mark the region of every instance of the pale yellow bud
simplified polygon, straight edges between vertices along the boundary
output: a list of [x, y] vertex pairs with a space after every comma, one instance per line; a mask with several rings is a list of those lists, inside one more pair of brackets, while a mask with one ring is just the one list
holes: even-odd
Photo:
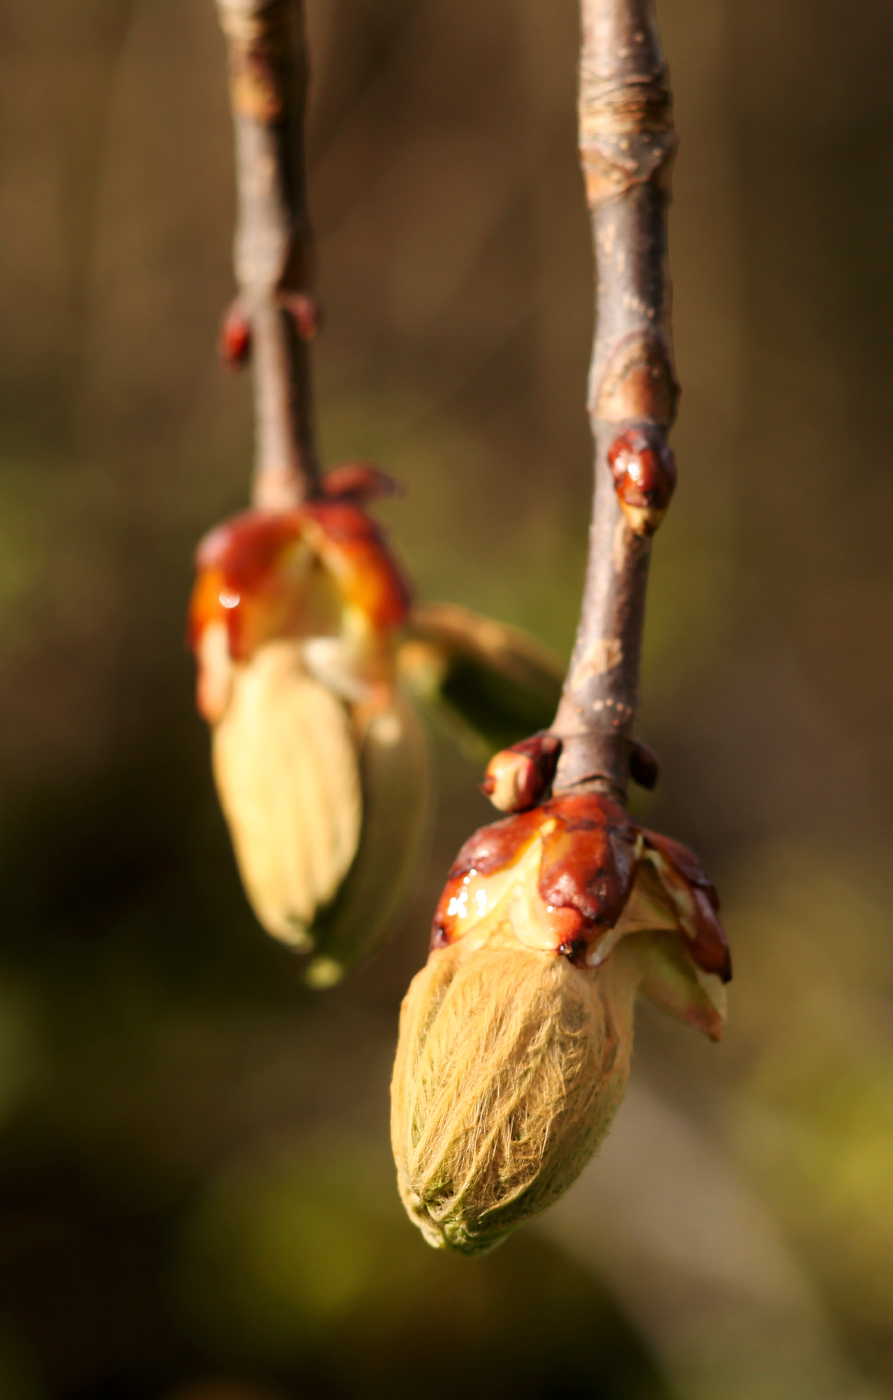
[[214, 774], [245, 889], [261, 924], [272, 934], [300, 950], [312, 946], [308, 932], [319, 909], [331, 903], [353, 861], [358, 847], [362, 817], [362, 800], [358, 753], [349, 712], [343, 701], [305, 671], [300, 641], [273, 641], [260, 646], [248, 661], [233, 667], [229, 704], [213, 732]]
[[452, 867], [434, 917], [431, 954], [404, 999], [392, 1088], [392, 1139], [402, 1199], [430, 1243], [471, 1255], [492, 1247], [514, 1228], [542, 1211], [572, 1184], [606, 1132], [625, 1090], [633, 1041], [633, 1007], [638, 992], [713, 1038], [720, 1037], [725, 1021], [724, 981], [732, 975], [728, 947], [718, 916], [716, 894], [693, 854], [674, 840], [638, 827], [616, 803], [600, 794], [563, 794], [482, 829], [467, 840]]
[[435, 952], [413, 980], [402, 1007], [398, 1050], [392, 1084], [392, 1138], [401, 1195], [409, 1212], [432, 1244], [471, 1255], [498, 1245], [507, 1232], [548, 1207], [575, 1180], [606, 1132], [626, 1086], [633, 1038], [633, 1005], [640, 972], [622, 946], [597, 970], [576, 967], [565, 957], [524, 948], [507, 929], [476, 950], [462, 940]]

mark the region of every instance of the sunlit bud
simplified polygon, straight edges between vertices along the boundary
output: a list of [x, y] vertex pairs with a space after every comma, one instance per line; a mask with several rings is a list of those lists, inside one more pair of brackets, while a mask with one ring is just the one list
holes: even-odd
[[[334, 982], [345, 967], [370, 948], [408, 865], [415, 857], [425, 793], [425, 755], [414, 715], [396, 684], [395, 635], [409, 611], [409, 592], [378, 527], [351, 498], [359, 489], [357, 466], [340, 489], [336, 481], [323, 496], [287, 512], [250, 511], [218, 527], [199, 546], [189, 630], [198, 665], [197, 706], [213, 728], [214, 773], [245, 889], [260, 922], [273, 935], [316, 956], [311, 975], [318, 985]], [[383, 844], [368, 819], [388, 794], [387, 830], [398, 839]], [[376, 891], [375, 907], [358, 910], [356, 891], [368, 889], [371, 879]]]
[[318, 910], [331, 902], [357, 853], [362, 819], [362, 798], [358, 756], [349, 712], [338, 696], [307, 673], [299, 642], [276, 640], [261, 646], [248, 663], [235, 668], [230, 699], [213, 732], [213, 766], [220, 799], [228, 823], [245, 889], [261, 924], [273, 935], [304, 951], [313, 947], [312, 929]]
[[608, 450], [608, 458], [619, 502], [629, 525], [636, 534], [647, 535], [656, 529], [666, 511], [676, 485], [676, 467], [673, 453], [667, 445], [661, 430], [647, 423], [630, 427], [615, 439]]
[[495, 754], [488, 764], [481, 790], [496, 808], [505, 812], [518, 812], [527, 810], [543, 800], [549, 793], [561, 750], [561, 741], [555, 736], [548, 733], [539, 733]]
[[491, 1248], [512, 1229], [543, 1210], [574, 1181], [606, 1132], [624, 1091], [632, 1048], [634, 999], [639, 993], [716, 1039], [724, 1028], [724, 982], [731, 975], [726, 942], [717, 914], [715, 893], [691, 851], [639, 827], [614, 802], [596, 794], [555, 797], [539, 807], [482, 829], [461, 849], [435, 915], [431, 955], [404, 1000], [392, 1089], [392, 1134], [400, 1191], [409, 1212], [431, 1243], [470, 1254]]

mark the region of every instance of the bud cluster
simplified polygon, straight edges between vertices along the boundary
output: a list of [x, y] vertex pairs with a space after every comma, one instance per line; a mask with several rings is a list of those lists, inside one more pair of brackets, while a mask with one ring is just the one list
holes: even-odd
[[690, 850], [638, 825], [613, 800], [596, 793], [557, 796], [478, 831], [460, 850], [435, 913], [429, 961], [414, 980], [404, 1001], [392, 1090], [392, 1134], [401, 1193], [410, 1214], [432, 1244], [472, 1254], [486, 1250], [561, 1194], [575, 1179], [606, 1131], [625, 1089], [633, 1040], [633, 1007], [637, 993], [717, 1039], [725, 1021], [724, 985], [732, 971], [714, 889]]
[[425, 755], [413, 709], [403, 701], [396, 684], [396, 636], [409, 611], [409, 589], [380, 529], [362, 508], [365, 501], [390, 489], [387, 478], [364, 463], [350, 463], [324, 477], [321, 496], [285, 512], [249, 511], [217, 527], [200, 543], [190, 615], [190, 639], [197, 658], [197, 707], [213, 728], [214, 775], [245, 888], [260, 922], [270, 933], [299, 949], [318, 953], [312, 976], [318, 981], [334, 981], [354, 951], [344, 929], [344, 906], [350, 906], [356, 945], [365, 948], [392, 904], [377, 879], [375, 910], [357, 909], [358, 893], [368, 885], [364, 854], [369, 838], [381, 863], [380, 839], [363, 820], [371, 802], [370, 781], [392, 789], [397, 771], [402, 785], [390, 829], [397, 847], [384, 862], [397, 881], [413, 853], [424, 788]]

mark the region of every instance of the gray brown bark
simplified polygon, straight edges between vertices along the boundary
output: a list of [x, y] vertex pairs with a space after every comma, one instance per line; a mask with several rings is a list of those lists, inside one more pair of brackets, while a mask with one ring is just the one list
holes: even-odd
[[[596, 277], [596, 320], [589, 386], [589, 407], [595, 450], [595, 490], [586, 581], [578, 634], [553, 731], [564, 741], [555, 790], [595, 788], [625, 799], [638, 698], [639, 664], [652, 533], [672, 490], [666, 435], [674, 419], [678, 392], [673, 366], [666, 226], [675, 139], [667, 68], [661, 50], [652, 0], [583, 0], [579, 108], [580, 151], [592, 224]], [[608, 453], [627, 440], [642, 443], [663, 482], [644, 514], [625, 508]]]
[[247, 321], [254, 372], [256, 424], [256, 456], [252, 497], [254, 505], [271, 509], [287, 508], [315, 492], [320, 473], [314, 442], [308, 341], [315, 332], [318, 312], [310, 294], [313, 252], [306, 194], [304, 127], [308, 69], [303, 0], [217, 0], [219, 18], [228, 43], [231, 101], [235, 128], [239, 218], [234, 257], [240, 297], [235, 311]]

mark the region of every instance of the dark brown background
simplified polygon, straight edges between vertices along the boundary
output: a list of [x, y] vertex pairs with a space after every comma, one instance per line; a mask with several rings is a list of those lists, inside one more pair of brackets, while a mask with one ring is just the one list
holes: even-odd
[[[479, 1396], [811, 1400], [888, 1394], [893, 1386], [893, 890], [890, 409], [893, 378], [893, 13], [887, 0], [664, 0], [661, 11], [681, 137], [670, 235], [682, 408], [675, 436], [681, 487], [655, 548], [641, 728], [664, 762], [649, 821], [697, 846], [721, 887], [738, 961], [728, 1038], [716, 1049], [648, 1011], [641, 1014], [634, 1088], [601, 1158], [553, 1215], [482, 1262], [441, 1259], [401, 1219], [386, 1147], [386, 1087], [399, 995], [423, 956], [430, 908], [451, 853], [485, 813], [473, 771], [442, 750], [438, 837], [416, 906], [389, 950], [343, 989], [318, 998], [300, 988], [294, 963], [256, 929], [241, 896], [210, 782], [206, 734], [193, 712], [183, 622], [194, 539], [245, 499], [251, 437], [247, 382], [223, 374], [213, 354], [218, 317], [231, 292], [232, 169], [222, 50], [209, 0], [8, 0], [0, 16], [3, 177], [0, 189], [0, 706], [0, 860], [2, 864], [0, 1390], [5, 1400], [268, 1400], [278, 1397]], [[423, 596], [457, 599], [526, 626], [566, 653], [573, 634], [588, 514], [589, 438], [583, 407], [591, 318], [589, 235], [575, 155], [575, 4], [565, 0], [310, 0], [315, 54], [310, 186], [328, 320], [316, 359], [324, 456], [370, 455], [410, 487], [385, 513]]]

